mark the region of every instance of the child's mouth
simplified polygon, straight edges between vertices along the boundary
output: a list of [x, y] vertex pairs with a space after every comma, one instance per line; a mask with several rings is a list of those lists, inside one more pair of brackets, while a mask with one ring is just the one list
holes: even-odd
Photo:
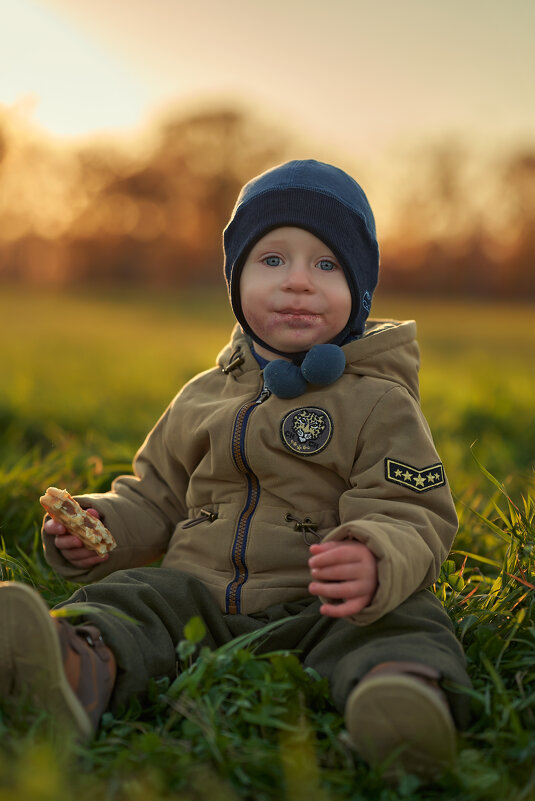
[[309, 326], [317, 323], [320, 318], [319, 314], [306, 310], [287, 309], [274, 312], [276, 318], [290, 326]]

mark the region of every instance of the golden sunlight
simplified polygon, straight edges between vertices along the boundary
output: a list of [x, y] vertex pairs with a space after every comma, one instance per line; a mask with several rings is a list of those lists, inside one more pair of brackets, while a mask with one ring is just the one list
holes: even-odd
[[96, 41], [62, 15], [31, 0], [16, 0], [2, 15], [0, 30], [0, 103], [5, 106], [31, 111], [33, 120], [52, 134], [63, 136], [85, 136], [90, 132], [131, 128], [139, 123], [150, 101], [148, 90], [141, 80], [116, 57], [113, 52]]

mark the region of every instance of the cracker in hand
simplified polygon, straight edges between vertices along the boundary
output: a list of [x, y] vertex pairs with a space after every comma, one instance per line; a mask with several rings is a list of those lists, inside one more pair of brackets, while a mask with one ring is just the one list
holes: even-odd
[[49, 487], [44, 495], [40, 497], [40, 503], [54, 520], [64, 525], [68, 532], [78, 537], [88, 549], [94, 550], [101, 556], [116, 548], [116, 541], [101, 521], [82, 508], [78, 503], [65, 489], [61, 490], [54, 487]]

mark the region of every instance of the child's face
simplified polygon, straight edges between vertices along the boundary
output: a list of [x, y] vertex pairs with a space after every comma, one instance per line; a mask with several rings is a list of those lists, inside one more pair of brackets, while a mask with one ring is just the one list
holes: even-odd
[[[292, 353], [310, 349], [313, 345], [328, 343], [345, 327], [351, 311], [352, 301], [351, 294], [342, 268], [329, 248], [318, 238], [304, 229], [293, 227], [282, 227], [273, 230], [260, 239], [249, 253], [240, 277], [240, 296], [243, 313], [250, 327], [258, 337], [278, 350]], [[255, 350], [267, 359], [279, 358], [255, 343]]]

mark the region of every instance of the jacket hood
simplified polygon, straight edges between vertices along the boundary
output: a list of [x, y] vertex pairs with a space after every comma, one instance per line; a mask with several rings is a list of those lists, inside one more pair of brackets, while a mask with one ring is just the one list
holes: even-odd
[[[346, 357], [345, 373], [390, 381], [405, 388], [415, 400], [419, 402], [419, 372], [420, 358], [419, 347], [416, 339], [417, 329], [415, 321], [399, 321], [388, 319], [369, 319], [363, 337], [345, 345], [342, 349]], [[225, 371], [236, 375], [259, 370], [259, 365], [251, 351], [252, 341], [248, 335], [244, 334], [240, 326], [236, 325], [233, 331], [231, 342], [221, 351], [217, 358], [218, 365]]]
[[416, 338], [417, 328], [415, 321], [398, 321], [386, 319], [372, 319], [367, 324], [364, 337], [349, 344], [343, 348], [347, 358], [346, 373], [389, 380], [402, 386], [418, 401], [419, 397], [419, 378], [420, 352]]

